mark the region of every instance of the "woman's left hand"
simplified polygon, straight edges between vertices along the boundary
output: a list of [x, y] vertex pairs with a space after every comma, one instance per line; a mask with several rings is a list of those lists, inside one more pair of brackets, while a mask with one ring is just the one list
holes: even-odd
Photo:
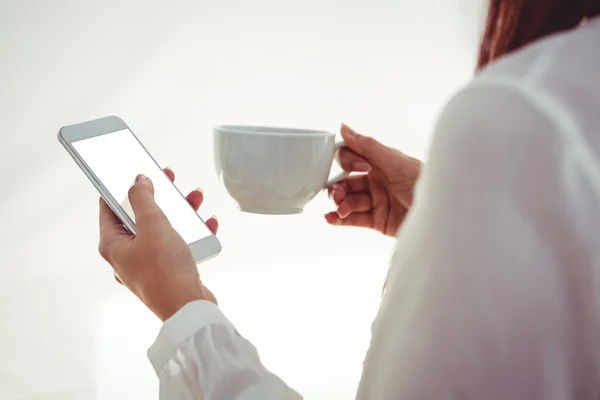
[[[148, 308], [164, 321], [174, 314], [187, 303], [196, 300], [208, 300], [216, 303], [215, 297], [201, 282], [197, 268], [188, 245], [174, 229], [162, 211], [154, 201], [154, 188], [152, 182], [146, 177], [140, 174], [129, 192], [129, 200], [135, 214], [137, 235], [131, 235], [104, 201], [100, 198], [100, 237], [99, 252], [112, 266], [118, 279], [144, 302]], [[187, 196], [188, 201], [196, 211], [203, 201], [203, 194], [197, 190]], [[214, 217], [205, 222], [215, 234], [218, 228], [218, 221]], [[170, 179], [174, 181], [174, 173], [168, 169], [164, 171]]]

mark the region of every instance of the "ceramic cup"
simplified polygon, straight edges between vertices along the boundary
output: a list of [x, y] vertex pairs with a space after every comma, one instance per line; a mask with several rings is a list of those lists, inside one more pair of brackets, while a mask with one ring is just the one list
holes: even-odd
[[291, 214], [300, 213], [308, 202], [330, 184], [342, 179], [346, 174], [340, 174], [328, 180], [336, 150], [344, 144], [340, 141], [336, 141], [336, 134], [323, 131], [283, 128], [243, 126], [228, 125], [214, 128], [214, 158], [217, 173], [226, 190], [237, 203], [242, 211], [263, 214]]

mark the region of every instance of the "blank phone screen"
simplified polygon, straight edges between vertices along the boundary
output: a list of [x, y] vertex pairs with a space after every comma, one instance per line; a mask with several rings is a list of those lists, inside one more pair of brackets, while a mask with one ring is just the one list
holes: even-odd
[[150, 178], [154, 186], [155, 200], [174, 228], [188, 244], [195, 242], [212, 234], [208, 228], [169, 179], [141, 145], [130, 130], [126, 129], [78, 141], [72, 143], [73, 147], [99, 180], [130, 217], [135, 222], [135, 217], [128, 199], [128, 192], [138, 174], [142, 174]]

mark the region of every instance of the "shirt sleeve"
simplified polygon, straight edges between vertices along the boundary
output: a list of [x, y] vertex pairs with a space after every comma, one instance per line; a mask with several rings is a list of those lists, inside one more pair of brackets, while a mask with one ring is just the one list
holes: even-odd
[[256, 350], [252, 344], [242, 337], [215, 304], [205, 301], [196, 301], [186, 305], [168, 320], [164, 324], [157, 339], [147, 353], [160, 380], [160, 400], [302, 400], [301, 396], [263, 366]]
[[425, 399], [459, 399], [516, 400], [597, 398], [597, 338], [597, 299], [596, 278], [588, 267], [595, 264], [581, 244], [584, 240], [577, 228], [578, 218], [573, 210], [583, 211], [585, 191], [590, 189], [581, 173], [580, 148], [571, 135], [557, 126], [559, 108], [546, 96], [543, 100], [530, 88], [514, 83], [481, 82], [464, 90], [452, 100], [439, 119], [430, 150], [429, 159], [418, 184], [413, 207], [399, 233], [397, 245], [388, 277], [388, 288], [372, 328], [372, 341], [364, 365], [358, 396], [360, 400]]

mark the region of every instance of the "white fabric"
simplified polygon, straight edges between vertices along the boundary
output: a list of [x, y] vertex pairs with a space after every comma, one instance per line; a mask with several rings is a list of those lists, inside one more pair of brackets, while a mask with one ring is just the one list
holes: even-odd
[[303, 398], [263, 367], [256, 349], [238, 333], [216, 305], [207, 301], [197, 301], [187, 304], [163, 325], [158, 339], [148, 351], [149, 357], [160, 379], [160, 399], [192, 400], [197, 399], [231, 399], [242, 400], [265, 399], [294, 400]]
[[[537, 43], [489, 67], [451, 101], [437, 123], [428, 163], [418, 184], [415, 203], [401, 231], [389, 275], [388, 289], [372, 328], [372, 340], [357, 398], [365, 400], [418, 399], [546, 399], [597, 399], [600, 392], [600, 300], [598, 296], [600, 256], [600, 20], [575, 30]], [[161, 399], [258, 400], [297, 399], [299, 395], [263, 367], [253, 346], [239, 335], [217, 307], [204, 302], [191, 303], [166, 322], [150, 354], [161, 383]]]

